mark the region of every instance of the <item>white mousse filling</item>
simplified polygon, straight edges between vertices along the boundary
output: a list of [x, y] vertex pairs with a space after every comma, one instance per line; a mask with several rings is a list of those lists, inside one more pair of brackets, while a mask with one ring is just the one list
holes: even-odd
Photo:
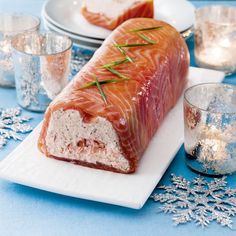
[[104, 15], [112, 19], [112, 18], [116, 18], [118, 17], [131, 7], [134, 3], [138, 2], [138, 0], [103, 0], [102, 2], [97, 0], [84, 0], [84, 5], [86, 6], [87, 10], [93, 13], [99, 13]]
[[71, 109], [65, 111], [59, 110], [52, 113], [49, 124], [46, 137], [46, 144], [48, 152], [55, 157], [64, 158], [70, 161], [77, 160], [95, 164], [100, 163], [110, 167], [113, 167], [119, 170], [126, 171], [130, 168], [128, 160], [123, 156], [120, 147], [118, 137], [110, 122], [105, 119], [106, 118], [98, 117], [94, 118], [87, 123], [83, 121], [79, 111]]

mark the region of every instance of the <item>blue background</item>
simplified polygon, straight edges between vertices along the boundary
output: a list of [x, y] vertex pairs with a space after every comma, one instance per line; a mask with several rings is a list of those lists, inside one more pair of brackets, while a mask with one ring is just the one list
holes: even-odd
[[[192, 235], [200, 236], [234, 235], [235, 231], [224, 228], [215, 223], [204, 229], [196, 226], [192, 223], [176, 227], [171, 220], [171, 215], [166, 215], [162, 213], [158, 213], [159, 204], [155, 203], [150, 199], [141, 210], [135, 210], [94, 202], [62, 196], [15, 184], [0, 180], [0, 236], [22, 235], [26, 236], [31, 235], [57, 236], [64, 235], [163, 235], [179, 235], [183, 236]], [[43, 4], [43, 0], [0, 0], [0, 12], [24, 12], [40, 16], [41, 8]], [[170, 174], [173, 173], [191, 179], [197, 175], [193, 173], [184, 165], [184, 155], [183, 148], [181, 148], [162, 179], [161, 184], [170, 184]], [[0, 88], [0, 107], [17, 107], [15, 90]], [[192, 1], [194, 5], [198, 7], [209, 4], [215, 4], [236, 5], [236, 1]], [[18, 143], [11, 141], [4, 149], [0, 151], [0, 159], [3, 159], [7, 154], [11, 152]], [[43, 115], [24, 111], [23, 113], [32, 116], [34, 119], [30, 122], [34, 127], [42, 119]], [[193, 38], [187, 41], [191, 55], [191, 65], [194, 65], [193, 54]], [[236, 174], [227, 177], [230, 187], [236, 187], [235, 179]], [[235, 83], [236, 75], [225, 78], [225, 82], [230, 83]]]

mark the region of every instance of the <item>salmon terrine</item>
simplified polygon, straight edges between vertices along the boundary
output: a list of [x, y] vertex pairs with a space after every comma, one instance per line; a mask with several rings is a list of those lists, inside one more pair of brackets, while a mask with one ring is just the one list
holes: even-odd
[[182, 92], [186, 83], [189, 65], [189, 53], [185, 42], [177, 31], [167, 23], [147, 18], [137, 18], [128, 20], [120, 26], [106, 39], [101, 47], [97, 50], [92, 58], [75, 77], [52, 102], [47, 109], [38, 143], [38, 147], [46, 156], [75, 163], [80, 165], [123, 173], [132, 173], [137, 169], [138, 163], [153, 136], [168, 112], [176, 103]]
[[81, 8], [81, 12], [84, 17], [91, 23], [95, 25], [100, 26], [112, 30], [125, 21], [132, 18], [142, 17], [153, 18], [153, 0], [105, 0], [101, 1], [95, 0], [84, 0]]

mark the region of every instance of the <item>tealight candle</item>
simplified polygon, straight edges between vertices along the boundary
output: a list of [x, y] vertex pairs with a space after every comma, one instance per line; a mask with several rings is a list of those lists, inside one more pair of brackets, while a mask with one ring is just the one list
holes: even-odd
[[229, 74], [236, 72], [236, 8], [223, 6], [210, 6], [206, 7], [197, 9], [196, 13], [195, 26], [195, 59], [197, 64], [202, 67], [210, 68], [223, 71]]
[[224, 84], [211, 83], [199, 84], [189, 88], [185, 91], [184, 98], [184, 124], [185, 136], [184, 145], [186, 156], [186, 162], [189, 167], [195, 171], [205, 174], [212, 175], [222, 175], [231, 173], [236, 171], [236, 90], [236, 86]]
[[12, 40], [14, 68], [15, 72], [16, 90], [18, 104], [28, 110], [40, 112], [45, 111], [50, 102], [58, 95], [68, 82], [70, 70], [71, 52], [72, 42], [68, 37], [50, 32], [45, 33], [33, 32], [28, 33], [17, 34]]
[[15, 86], [14, 75], [14, 71], [12, 57], [12, 52], [11, 41], [12, 37], [19, 33], [30, 31], [37, 31], [39, 28], [40, 22], [39, 18], [33, 16], [20, 14], [1, 14], [0, 17], [0, 86], [3, 87], [13, 87]]

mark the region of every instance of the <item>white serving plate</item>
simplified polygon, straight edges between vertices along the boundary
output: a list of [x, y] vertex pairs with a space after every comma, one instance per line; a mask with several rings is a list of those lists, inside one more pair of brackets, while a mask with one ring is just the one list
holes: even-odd
[[43, 21], [45, 25], [48, 25], [46, 26], [53, 29], [53, 30], [58, 32], [62, 34], [62, 33], [76, 40], [82, 40], [82, 41], [94, 44], [100, 44], [100, 45], [102, 44], [104, 40], [102, 39], [95, 39], [87, 37], [81, 36], [77, 34], [74, 34], [63, 29], [58, 27], [59, 26], [54, 25], [53, 23], [48, 20], [46, 16], [42, 14]]
[[69, 33], [58, 28], [52, 24], [45, 20], [44, 21], [44, 28], [47, 30], [64, 35], [70, 38], [73, 42], [74, 43], [78, 46], [84, 48], [94, 51], [96, 51], [101, 45], [103, 41], [99, 43], [94, 43], [89, 41], [91, 40], [87, 40], [87, 38], [80, 37], [71, 33]]
[[87, 37], [98, 39], [105, 39], [111, 32], [111, 31], [101, 27], [99, 27], [89, 23], [80, 13], [80, 8], [83, 0], [48, 0], [44, 5], [42, 9], [42, 14], [52, 23], [56, 26], [74, 34], [82, 36]]
[[[83, 0], [47, 0], [42, 9], [42, 15], [46, 18], [48, 22], [63, 30], [76, 35], [96, 39], [105, 39], [112, 31], [91, 24], [80, 14], [80, 8]], [[163, 20], [171, 24], [175, 27], [182, 33], [192, 27], [194, 23], [194, 6], [186, 0], [178, 0], [180, 1], [172, 0], [155, 0], [155, 8], [157, 13], [155, 14], [154, 18], [158, 19]]]
[[[169, 113], [159, 129], [151, 141], [140, 163], [137, 172], [129, 175], [121, 174], [88, 168], [49, 158], [45, 158], [43, 154], [38, 151], [37, 146], [37, 142], [41, 126], [37, 126], [34, 130], [13, 152], [0, 162], [0, 177], [7, 180], [24, 185], [56, 193], [64, 195], [118, 205], [131, 208], [140, 209], [144, 204], [164, 173], [176, 154], [183, 142], [183, 129], [182, 98], [180, 98], [177, 104]], [[205, 69], [190, 68], [189, 81], [189, 86], [201, 82], [218, 82], [223, 81], [224, 73]]]

